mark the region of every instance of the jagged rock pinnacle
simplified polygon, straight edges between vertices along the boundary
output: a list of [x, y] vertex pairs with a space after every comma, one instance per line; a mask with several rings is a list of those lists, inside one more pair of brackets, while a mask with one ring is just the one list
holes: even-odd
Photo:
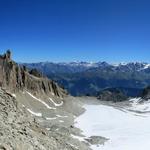
[[25, 89], [35, 94], [40, 94], [40, 95], [44, 94], [49, 95], [50, 93], [54, 93], [57, 96], [63, 97], [63, 94], [64, 96], [66, 92], [61, 88], [54, 82], [45, 77], [44, 77], [36, 70], [28, 71], [28, 69], [27, 68], [23, 66], [23, 67], [14, 62], [11, 58], [11, 52], [12, 51], [8, 50], [7, 51], [4, 55], [0, 55], [0, 86], [14, 92]]
[[11, 50], [8, 49], [6, 52], [6, 59], [11, 60]]

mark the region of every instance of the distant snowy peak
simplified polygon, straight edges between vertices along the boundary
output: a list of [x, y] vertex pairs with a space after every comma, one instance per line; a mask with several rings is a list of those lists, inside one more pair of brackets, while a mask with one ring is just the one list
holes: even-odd
[[150, 68], [150, 64], [145, 64], [144, 69], [146, 69]]
[[59, 62], [61, 63], [56, 63], [57, 65], [70, 66], [74, 67], [75, 66], [79, 66], [82, 67], [80, 66], [84, 67], [88, 67], [86, 68], [90, 67], [89, 68], [93, 67], [106, 66], [110, 66], [112, 65], [106, 62], [81, 62], [83, 61], [79, 62], [81, 61], [77, 61], [75, 62], [65, 62], [63, 63]]
[[89, 69], [96, 69], [107, 70], [111, 70], [125, 72], [131, 71], [129, 72], [138, 71], [138, 72], [140, 71], [148, 73], [150, 73], [150, 64], [148, 63], [136, 62], [132, 62], [128, 63], [124, 62], [113, 64], [115, 63], [108, 63], [104, 61], [94, 62], [87, 62], [81, 61], [78, 61], [74, 62], [57, 62], [59, 63], [53, 62], [43, 62], [27, 64], [23, 64], [29, 68], [36, 68], [41, 71], [44, 72], [46, 71], [47, 73], [51, 72], [56, 73], [72, 73], [85, 71]]
[[120, 63], [115, 63], [109, 64], [115, 67], [124, 66], [128, 64], [129, 63], [122, 62]]
[[118, 63], [114, 64], [110, 64], [114, 67], [117, 68], [123, 68], [121, 69], [125, 68], [132, 69], [139, 71], [147, 69], [150, 69], [150, 64], [149, 63], [145, 63], [135, 62], [126, 63], [122, 62], [124, 63], [120, 63], [116, 64]]
[[66, 62], [62, 63], [57, 63], [58, 65], [71, 66], [81, 66], [88, 67], [92, 67], [96, 65], [96, 63], [90, 62], [80, 62], [76, 61], [78, 62], [70, 62], [64, 63]]
[[131, 67], [135, 67], [141, 69], [146, 69], [150, 68], [150, 64], [148, 63], [132, 62], [128, 63], [124, 62], [118, 63], [108, 63], [104, 61], [102, 62], [82, 62], [82, 61], [80, 62], [76, 61], [78, 62], [73, 62], [61, 63], [57, 63], [55, 64], [67, 66], [73, 66], [71, 67], [76, 66], [91, 67], [89, 68], [94, 67], [105, 67], [109, 66], [116, 67], [122, 67], [120, 66], [124, 67], [122, 66]]

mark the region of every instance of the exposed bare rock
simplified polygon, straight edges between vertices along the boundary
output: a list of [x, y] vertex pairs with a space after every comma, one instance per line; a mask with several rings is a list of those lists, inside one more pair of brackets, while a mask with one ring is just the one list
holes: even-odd
[[100, 92], [100, 93], [98, 97], [98, 99], [104, 101], [108, 101], [119, 102], [127, 100], [128, 97], [122, 92], [118, 89], [116, 88], [110, 88], [106, 89]]
[[11, 52], [9, 49], [5, 54], [0, 56], [0, 86], [4, 88], [9, 89], [9, 91], [18, 92], [16, 91], [25, 89], [30, 91], [34, 94], [37, 95], [37, 94], [41, 95], [44, 94], [48, 95], [51, 93], [55, 95], [55, 96], [62, 97], [66, 95], [66, 91], [58, 86], [54, 81], [50, 80], [47, 78], [42, 76], [42, 74], [38, 72], [38, 71], [34, 69], [29, 72], [26, 67], [22, 66], [20, 66], [11, 59]]
[[150, 98], [150, 86], [149, 86], [147, 87], [143, 90], [143, 91], [141, 95], [142, 99], [147, 100], [149, 100]]
[[9, 49], [5, 54], [0, 56], [0, 123], [0, 149], [3, 150], [81, 150], [90, 150], [89, 144], [80, 141], [72, 136], [73, 134], [80, 135], [80, 130], [74, 127], [73, 128], [74, 119], [77, 115], [81, 114], [83, 110], [82, 110], [81, 106], [77, 104], [71, 96], [66, 97], [66, 91], [58, 86], [54, 81], [50, 80], [34, 69], [29, 71], [25, 66], [21, 66], [14, 62], [11, 58], [11, 53]]
[[[58, 132], [54, 131], [49, 131], [45, 128], [43, 128], [39, 123], [38, 124], [36, 119], [29, 114], [24, 107], [21, 107], [20, 103], [16, 101], [16, 99], [4, 90], [0, 88], [0, 150], [78, 150], [73, 146], [68, 143], [68, 141], [69, 141], [73, 142], [74, 140], [69, 138], [71, 137], [70, 136], [65, 134], [65, 131]], [[89, 149], [86, 146], [81, 143], [80, 148], [78, 149], [87, 150]]]
[[43, 77], [42, 73], [40, 72], [36, 69], [32, 69], [28, 72], [31, 74], [35, 76], [41, 78], [39, 77]]
[[104, 145], [105, 142], [109, 140], [110, 139], [104, 138], [106, 137], [96, 136], [92, 136], [90, 137], [86, 139], [84, 139], [90, 143], [90, 144], [95, 145]]

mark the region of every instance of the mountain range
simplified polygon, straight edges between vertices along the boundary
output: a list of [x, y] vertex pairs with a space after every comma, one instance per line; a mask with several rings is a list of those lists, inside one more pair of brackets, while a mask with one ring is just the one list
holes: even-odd
[[137, 62], [123, 63], [113, 64], [105, 62], [99, 62], [95, 63], [91, 62], [74, 62], [62, 63], [44, 62], [41, 62], [37, 63], [23, 63], [20, 65], [24, 65], [31, 69], [35, 68], [40, 71], [45, 75], [57, 82], [61, 86], [68, 90], [71, 95], [76, 96], [85, 96], [83, 95], [97, 96], [99, 92], [105, 89], [110, 88], [118, 88], [123, 91], [126, 95], [134, 97], [139, 95], [143, 89], [144, 88], [150, 84], [150, 65], [149, 63], [141, 62]]

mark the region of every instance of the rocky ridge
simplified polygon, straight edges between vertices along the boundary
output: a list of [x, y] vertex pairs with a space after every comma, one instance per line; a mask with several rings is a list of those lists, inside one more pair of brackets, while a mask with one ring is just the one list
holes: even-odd
[[81, 106], [80, 101], [68, 95], [66, 91], [62, 88], [57, 85], [54, 81], [50, 80], [37, 71], [36, 69], [30, 70], [23, 66], [21, 66], [14, 62], [11, 58], [11, 52], [8, 50], [4, 55], [0, 55], [0, 123], [0, 149], [3, 150], [56, 150], [90, 150], [90, 144], [86, 141], [80, 141], [80, 136], [85, 137], [81, 133], [81, 131], [74, 126], [74, 121], [77, 116], [81, 114], [84, 110]]
[[7, 89], [12, 92], [17, 92], [17, 91], [25, 89], [30, 91], [31, 92], [35, 95], [49, 95], [50, 93], [56, 96], [61, 97], [65, 96], [67, 93], [64, 89], [60, 88], [55, 82], [43, 76], [35, 70], [28, 71], [28, 70], [25, 66], [21, 66], [14, 62], [11, 58], [11, 52], [9, 49], [4, 55], [0, 55], [0, 86]]

